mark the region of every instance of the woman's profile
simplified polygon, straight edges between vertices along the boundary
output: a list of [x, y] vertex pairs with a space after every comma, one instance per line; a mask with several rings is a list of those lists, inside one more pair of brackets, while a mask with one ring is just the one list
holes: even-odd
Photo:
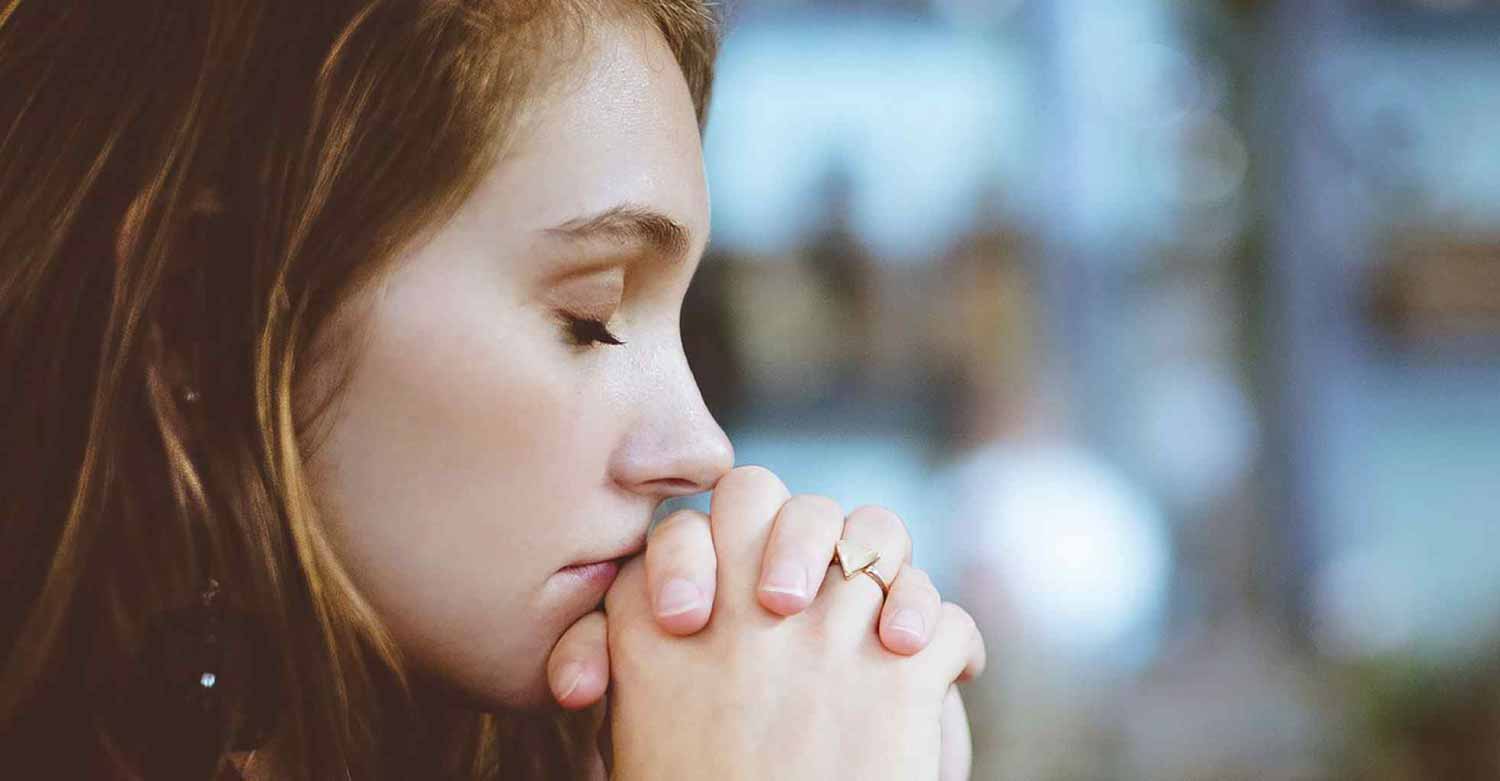
[[[678, 311], [708, 239], [709, 201], [700, 146], [717, 48], [716, 18], [702, 0], [221, 0], [112, 3], [15, 0], [0, 3], [0, 656], [0, 776], [9, 778], [396, 779], [429, 778], [952, 778], [967, 775], [966, 723], [952, 686], [982, 669], [985, 649], [972, 621], [912, 565], [906, 528], [891, 511], [791, 493], [774, 473], [742, 465], [702, 400], [681, 348]], [[678, 511], [647, 530], [662, 500], [712, 490], [711, 512]]]

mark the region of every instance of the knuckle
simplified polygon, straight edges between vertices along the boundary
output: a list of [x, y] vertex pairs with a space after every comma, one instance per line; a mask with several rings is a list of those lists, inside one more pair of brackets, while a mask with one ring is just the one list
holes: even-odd
[[702, 524], [707, 522], [707, 516], [700, 512], [689, 508], [683, 508], [675, 511], [657, 522], [652, 532], [652, 536], [657, 538], [679, 534], [690, 529], [695, 524]]
[[866, 526], [875, 531], [906, 536], [907, 528], [903, 520], [895, 513], [887, 508], [877, 505], [862, 505], [850, 513], [850, 519]]
[[937, 594], [937, 589], [927, 572], [919, 568], [908, 566], [902, 571], [900, 578], [903, 585], [914, 594], [920, 594], [924, 596], [930, 594]]
[[901, 572], [900, 577], [908, 583], [914, 586], [927, 587], [932, 586], [932, 582], [928, 573], [922, 568], [910, 565], [906, 565]]
[[700, 552], [698, 547], [691, 544], [681, 538], [669, 538], [662, 541], [647, 558], [649, 573], [660, 581], [671, 575], [685, 575], [694, 570], [701, 569], [704, 564], [712, 566], [713, 562], [711, 554], [707, 556]]
[[698, 558], [694, 553], [695, 547], [687, 542], [682, 536], [668, 535], [654, 541], [648, 546], [644, 559], [648, 573], [656, 577], [683, 569], [684, 565], [690, 564]]
[[832, 498], [817, 494], [798, 494], [791, 497], [784, 506], [792, 508], [798, 513], [810, 516], [834, 516], [840, 520], [844, 519], [841, 505]]
[[563, 639], [582, 645], [589, 646], [596, 644], [603, 644], [605, 632], [607, 627], [607, 618], [602, 612], [594, 611], [577, 620], [564, 635]]
[[714, 490], [710, 505], [711, 526], [716, 539], [723, 532], [728, 532], [731, 539], [772, 525], [777, 514], [790, 495], [782, 481], [766, 468], [757, 466], [738, 467], [720, 481]]
[[942, 602], [943, 619], [944, 623], [950, 623], [961, 632], [970, 636], [979, 634], [977, 624], [967, 610], [952, 602]]
[[724, 492], [735, 493], [742, 491], [750, 491], [776, 487], [781, 487], [781, 481], [775, 474], [765, 467], [757, 465], [744, 465], [733, 469], [720, 479], [716, 486], [716, 492]]
[[864, 505], [850, 512], [848, 525], [862, 527], [873, 537], [891, 539], [903, 552], [903, 558], [909, 560], [912, 554], [913, 544], [906, 524], [897, 514], [887, 508], [877, 505]]

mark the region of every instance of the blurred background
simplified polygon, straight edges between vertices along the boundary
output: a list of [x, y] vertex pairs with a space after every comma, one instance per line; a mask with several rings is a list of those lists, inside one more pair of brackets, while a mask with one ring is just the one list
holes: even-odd
[[736, 443], [739, 462], [770, 466], [796, 491], [891, 507], [911, 524], [917, 563], [978, 617], [990, 646], [991, 670], [967, 689], [979, 779], [1500, 779], [1500, 3], [1493, 0], [739, 0], [733, 5], [706, 145], [714, 212], [714, 239], [684, 309], [684, 340], [706, 397]]

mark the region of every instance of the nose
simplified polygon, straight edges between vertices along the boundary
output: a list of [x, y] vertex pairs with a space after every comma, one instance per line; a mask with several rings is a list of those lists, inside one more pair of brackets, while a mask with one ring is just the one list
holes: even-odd
[[680, 348], [668, 359], [658, 363], [657, 379], [645, 393], [632, 427], [613, 456], [612, 469], [616, 481], [632, 492], [662, 498], [692, 494], [710, 490], [734, 465], [733, 447], [727, 436], [707, 408]]

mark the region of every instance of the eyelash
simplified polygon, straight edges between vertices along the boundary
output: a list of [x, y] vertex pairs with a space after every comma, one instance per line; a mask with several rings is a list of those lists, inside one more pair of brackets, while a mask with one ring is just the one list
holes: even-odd
[[593, 318], [579, 317], [563, 313], [560, 315], [565, 324], [568, 336], [574, 346], [583, 347], [592, 347], [597, 344], [602, 345], [624, 345], [625, 343], [608, 330], [604, 322]]

